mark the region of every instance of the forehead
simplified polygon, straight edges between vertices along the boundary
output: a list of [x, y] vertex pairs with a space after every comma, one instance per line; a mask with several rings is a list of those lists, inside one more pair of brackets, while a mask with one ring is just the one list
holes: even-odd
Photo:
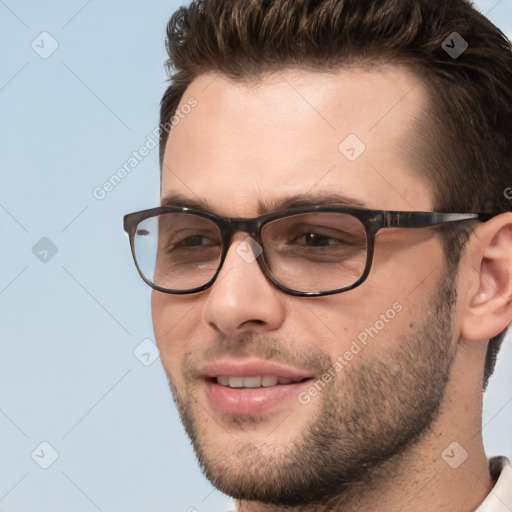
[[[178, 108], [179, 120], [171, 131], [165, 151], [162, 175], [162, 198], [173, 193], [206, 203], [217, 213], [232, 216], [253, 216], [291, 196], [312, 195], [316, 197], [339, 195], [371, 208], [403, 210], [431, 210], [432, 200], [428, 185], [405, 156], [404, 141], [414, 136], [413, 126], [424, 111], [427, 98], [425, 89], [417, 77], [392, 65], [369, 68], [351, 68], [329, 73], [291, 69], [245, 81], [234, 81], [219, 75], [202, 75], [194, 80], [185, 92]], [[195, 108], [185, 108], [191, 101]]]

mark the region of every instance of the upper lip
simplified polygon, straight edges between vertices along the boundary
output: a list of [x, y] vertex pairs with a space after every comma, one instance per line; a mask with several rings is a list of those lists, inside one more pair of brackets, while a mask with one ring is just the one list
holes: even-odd
[[285, 365], [269, 361], [224, 359], [209, 363], [203, 366], [199, 373], [202, 378], [214, 378], [218, 376], [239, 377], [263, 376], [267, 375], [291, 379], [297, 381], [312, 377], [311, 373]]

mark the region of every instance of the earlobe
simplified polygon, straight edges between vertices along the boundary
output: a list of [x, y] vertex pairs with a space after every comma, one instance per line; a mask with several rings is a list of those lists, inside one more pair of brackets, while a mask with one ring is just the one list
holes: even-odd
[[467, 271], [475, 274], [471, 294], [467, 299], [461, 319], [461, 333], [464, 338], [472, 340], [486, 340], [498, 334], [506, 328], [512, 321], [512, 213], [507, 212], [492, 219], [476, 228], [468, 247], [469, 257]]

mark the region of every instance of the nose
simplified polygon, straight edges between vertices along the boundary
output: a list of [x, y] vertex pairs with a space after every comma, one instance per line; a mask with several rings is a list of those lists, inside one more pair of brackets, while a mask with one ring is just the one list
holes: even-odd
[[278, 329], [284, 323], [286, 294], [275, 288], [263, 273], [255, 259], [256, 242], [243, 233], [239, 233], [234, 236], [222, 268], [213, 286], [206, 292], [207, 296], [203, 305], [203, 317], [205, 322], [213, 328], [228, 336], [235, 336], [244, 330], [251, 329], [255, 331], [262, 332]]

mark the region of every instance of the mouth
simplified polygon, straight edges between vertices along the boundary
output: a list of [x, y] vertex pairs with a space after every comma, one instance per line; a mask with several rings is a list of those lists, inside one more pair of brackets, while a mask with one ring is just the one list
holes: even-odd
[[310, 379], [306, 378], [295, 380], [285, 377], [281, 377], [274, 375], [265, 375], [261, 376], [252, 376], [248, 377], [238, 376], [218, 376], [212, 378], [212, 382], [224, 386], [235, 389], [240, 388], [261, 388], [259, 387], [267, 388], [282, 385], [287, 385], [304, 381]]
[[266, 412], [277, 411], [299, 405], [298, 398], [299, 392], [314, 378], [310, 373], [294, 368], [268, 362], [227, 360], [208, 365], [203, 368], [201, 376], [204, 383], [207, 399], [214, 410], [224, 414], [235, 415], [259, 415]]

